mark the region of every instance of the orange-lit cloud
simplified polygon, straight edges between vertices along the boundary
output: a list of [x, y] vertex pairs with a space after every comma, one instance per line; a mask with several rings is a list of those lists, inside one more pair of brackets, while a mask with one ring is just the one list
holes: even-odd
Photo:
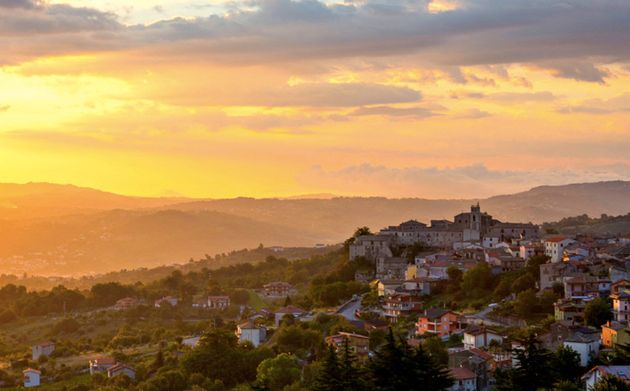
[[369, 194], [468, 197], [520, 190], [537, 184], [610, 179], [630, 179], [630, 96], [627, 91], [630, 80], [628, 4], [619, 1], [505, 2], [497, 0], [453, 1], [376, 1], [260, 0], [252, 2], [217, 2], [207, 8], [192, 0], [140, 1], [129, 7], [118, 1], [63, 1], [9, 0], [0, 4], [0, 64], [0, 181], [23, 182], [32, 180], [73, 183], [126, 193], [155, 195], [170, 191], [197, 196], [227, 197], [241, 195], [265, 196], [307, 193]]

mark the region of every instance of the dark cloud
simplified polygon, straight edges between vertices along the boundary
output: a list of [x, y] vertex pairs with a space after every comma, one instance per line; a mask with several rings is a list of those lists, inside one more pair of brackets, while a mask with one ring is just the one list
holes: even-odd
[[497, 65], [515, 63], [531, 63], [550, 70], [559, 77], [599, 83], [604, 81], [609, 73], [600, 65], [612, 62], [626, 63], [630, 57], [630, 2], [619, 0], [510, 1], [498, 0], [462, 0], [462, 9], [434, 14], [426, 12], [424, 1], [365, 1], [347, 2], [342, 5], [328, 5], [318, 0], [262, 0], [242, 2], [248, 6], [240, 10], [237, 2], [229, 15], [161, 21], [147, 26], [122, 26], [114, 15], [86, 8], [44, 4], [23, 0], [7, 0], [12, 9], [0, 8], [0, 46], [11, 48], [2, 54], [8, 63], [12, 57], [25, 58], [41, 55], [89, 50], [112, 50], [130, 48], [150, 50], [153, 56], [193, 58], [244, 65], [266, 63], [293, 63], [311, 59], [370, 58], [393, 56], [414, 56], [420, 61], [449, 69], [453, 80], [491, 85], [495, 80], [462, 74], [456, 67], [467, 65]]
[[0, 8], [16, 8], [31, 9], [36, 7], [40, 5], [41, 2], [36, 0], [1, 0], [0, 3]]

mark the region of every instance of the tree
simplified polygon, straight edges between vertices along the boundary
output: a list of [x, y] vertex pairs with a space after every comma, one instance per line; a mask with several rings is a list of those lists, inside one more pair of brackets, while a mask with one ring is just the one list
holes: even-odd
[[439, 337], [430, 337], [425, 340], [423, 344], [424, 349], [428, 352], [432, 359], [439, 363], [443, 365], [448, 365], [448, 352], [444, 343]]
[[559, 382], [554, 385], [553, 391], [579, 391], [581, 390], [579, 386], [574, 382], [565, 380]]
[[286, 353], [282, 353], [275, 357], [267, 359], [261, 362], [257, 369], [257, 373], [256, 380], [257, 384], [271, 391], [281, 391], [284, 387], [292, 384], [298, 381], [300, 377], [301, 368], [296, 357]]
[[373, 389], [383, 391], [406, 390], [417, 389], [418, 385], [431, 385], [431, 390], [439, 391], [448, 389], [453, 383], [447, 368], [434, 360], [421, 345], [415, 349], [411, 348], [403, 338], [396, 339], [390, 328], [384, 345], [377, 351], [375, 356], [368, 365], [368, 371], [370, 382], [368, 389]]
[[381, 391], [391, 391], [412, 389], [413, 376], [408, 370], [408, 361], [404, 356], [407, 352], [400, 347], [396, 342], [392, 329], [390, 328], [386, 338], [385, 344], [381, 346], [369, 364], [369, 372], [371, 384], [370, 388]]
[[265, 359], [272, 356], [272, 351], [263, 348], [253, 349], [239, 345], [235, 335], [230, 331], [219, 329], [212, 329], [203, 335], [197, 347], [185, 355], [182, 361], [182, 366], [189, 374], [200, 373], [208, 378], [222, 381], [226, 387], [232, 387], [240, 383], [252, 381], [256, 378], [258, 365]]
[[357, 366], [357, 360], [351, 348], [350, 348], [348, 339], [346, 337], [341, 352], [340, 366], [341, 380], [341, 386], [344, 391], [358, 391], [364, 389], [361, 380], [360, 372]]
[[514, 304], [515, 313], [521, 318], [526, 319], [530, 318], [537, 310], [538, 301], [534, 290], [530, 289], [519, 293]]
[[630, 385], [623, 379], [617, 376], [609, 375], [604, 375], [601, 379], [595, 386], [590, 389], [590, 391], [630, 391]]
[[459, 291], [461, 289], [461, 285], [463, 277], [463, 273], [460, 269], [455, 266], [449, 266], [447, 270], [449, 290], [453, 292]]
[[499, 283], [493, 292], [493, 296], [497, 299], [502, 299], [510, 294], [512, 290], [510, 280], [503, 278]]
[[529, 274], [524, 274], [515, 280], [512, 284], [511, 289], [512, 293], [517, 294], [521, 292], [529, 289], [533, 289], [535, 286], [535, 281], [533, 277]]
[[598, 328], [600, 327], [608, 321], [612, 319], [612, 314], [610, 306], [606, 300], [602, 298], [596, 298], [588, 303], [585, 308], [584, 313], [584, 320], [586, 325]]
[[480, 262], [478, 265], [468, 271], [464, 274], [461, 286], [462, 290], [473, 298], [481, 298], [487, 295], [487, 293], [493, 290], [494, 286], [494, 276], [489, 266], [486, 262]]
[[540, 347], [537, 339], [533, 334], [529, 334], [522, 342], [522, 347], [515, 349], [512, 353], [517, 364], [515, 368], [510, 369], [497, 372], [497, 378], [496, 391], [526, 391], [537, 390], [543, 388], [552, 388], [554, 379], [552, 353], [545, 349]]
[[338, 356], [333, 346], [329, 345], [322, 363], [322, 366], [316, 378], [313, 388], [314, 391], [335, 391], [342, 390], [342, 380], [341, 369], [338, 360]]
[[580, 363], [580, 355], [575, 351], [569, 347], [561, 345], [556, 351], [552, 360], [552, 365], [556, 373], [556, 377], [562, 380], [570, 381], [574, 381], [578, 380], [582, 370]]
[[292, 353], [304, 357], [310, 353], [314, 352], [320, 345], [322, 340], [322, 334], [316, 330], [306, 328], [301, 324], [296, 324], [292, 325], [282, 326], [277, 333], [277, 344], [276, 346], [279, 352]]

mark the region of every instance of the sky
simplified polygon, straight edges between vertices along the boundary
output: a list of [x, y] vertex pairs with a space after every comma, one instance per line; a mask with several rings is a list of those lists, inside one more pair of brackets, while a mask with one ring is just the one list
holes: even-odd
[[266, 197], [321, 193], [345, 195], [440, 198], [471, 198], [522, 191], [537, 185], [630, 179], [630, 4], [627, 0], [252, 0], [242, 1], [154, 0], [0, 0], [0, 182], [42, 182], [69, 183], [130, 195], [212, 197]]

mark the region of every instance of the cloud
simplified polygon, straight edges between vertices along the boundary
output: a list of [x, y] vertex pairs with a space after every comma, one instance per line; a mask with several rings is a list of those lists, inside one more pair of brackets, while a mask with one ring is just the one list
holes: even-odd
[[580, 170], [574, 169], [554, 169], [523, 171], [500, 170], [490, 169], [481, 164], [455, 167], [407, 167], [399, 168], [380, 165], [362, 164], [334, 170], [326, 170], [319, 166], [315, 166], [300, 175], [297, 179], [306, 184], [318, 184], [320, 188], [342, 194], [350, 187], [355, 194], [376, 194], [397, 197], [403, 196], [414, 197], [440, 198], [447, 197], [470, 198], [485, 197], [504, 192], [515, 192], [525, 190], [533, 186], [545, 184], [563, 184], [604, 180], [630, 180], [630, 165], [622, 164], [588, 167]]
[[470, 91], [455, 91], [450, 94], [450, 98], [455, 99], [482, 99], [496, 102], [509, 103], [538, 102], [550, 102], [556, 100], [557, 98], [554, 94], [548, 91], [530, 92], [510, 92], [490, 93], [492, 94]]
[[31, 9], [36, 7], [40, 5], [41, 1], [25, 0], [2, 0], [0, 3], [0, 8], [16, 8]]
[[440, 114], [432, 109], [421, 107], [412, 107], [402, 108], [387, 106], [374, 106], [370, 107], [361, 107], [353, 111], [350, 115], [359, 116], [382, 116], [394, 118], [409, 118], [420, 119], [435, 116]]
[[[552, 71], [556, 76], [591, 82], [602, 83], [610, 74], [600, 65], [612, 62], [627, 62], [630, 57], [630, 24], [626, 23], [630, 10], [630, 3], [618, 0], [603, 0], [595, 2], [581, 0], [551, 1], [532, 1], [474, 0], [462, 1], [443, 12], [427, 12], [427, 2], [396, 1], [387, 3], [368, 0], [333, 4], [315, 0], [261, 0], [233, 3], [233, 9], [225, 15], [164, 20], [148, 25], [123, 26], [115, 15], [93, 9], [18, 0], [10, 0], [11, 9], [0, 7], [0, 45], [10, 48], [1, 55], [5, 62], [13, 62], [39, 56], [105, 50], [145, 50], [156, 58], [194, 59], [240, 65], [268, 63], [292, 63], [313, 60], [407, 56], [421, 62], [446, 67], [519, 63], [531, 63]], [[489, 85], [495, 80], [468, 75], [460, 80]], [[457, 78], [457, 70], [451, 76]]]
[[4, 112], [9, 110], [10, 108], [10, 106], [8, 105], [1, 105], [0, 108], [0, 112]]
[[572, 79], [580, 81], [585, 81], [603, 84], [605, 83], [605, 78], [610, 76], [610, 72], [603, 68], [597, 66], [591, 63], [572, 62], [568, 63], [562, 63], [554, 65], [547, 65], [547, 66], [555, 76], [559, 77]]
[[605, 100], [597, 99], [590, 99], [583, 102], [581, 104], [564, 106], [557, 109], [558, 112], [567, 114], [576, 113], [582, 113], [599, 115], [617, 113], [630, 113], [630, 93], [625, 93], [610, 99]]
[[219, 106], [224, 105], [278, 107], [300, 106], [309, 107], [348, 107], [383, 104], [407, 103], [416, 102], [423, 98], [420, 92], [409, 88], [370, 83], [335, 83], [313, 82], [290, 85], [270, 82], [261, 84], [255, 81], [249, 84], [243, 82], [249, 77], [243, 74], [238, 87], [234, 85], [218, 87], [213, 79], [201, 80], [195, 85], [181, 82], [167, 89], [159, 86], [149, 95], [154, 99], [178, 105]]

